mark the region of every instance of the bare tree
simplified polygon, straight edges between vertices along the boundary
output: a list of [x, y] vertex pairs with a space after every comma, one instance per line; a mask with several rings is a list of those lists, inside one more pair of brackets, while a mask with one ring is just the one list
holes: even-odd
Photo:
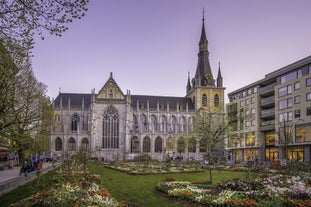
[[283, 159], [287, 159], [287, 153], [288, 145], [292, 143], [293, 141], [294, 133], [295, 128], [293, 123], [292, 122], [290, 117], [284, 116], [284, 114], [282, 114], [281, 113], [279, 122], [278, 127], [275, 131], [276, 134], [278, 138], [277, 137], [277, 142], [279, 145], [283, 153], [282, 152], [282, 157]]
[[66, 25], [76, 19], [81, 19], [86, 13], [89, 0], [14, 0], [10, 1], [2, 0], [0, 4], [0, 38], [10, 51], [13, 50], [26, 53], [32, 48], [34, 41], [34, 36], [36, 32], [43, 40], [44, 38], [44, 32], [59, 36], [69, 28]]
[[[225, 121], [225, 117], [224, 113], [209, 113], [203, 110], [199, 110], [196, 114], [195, 122], [194, 123], [193, 136], [200, 141], [200, 151], [206, 153], [205, 156], [209, 164], [214, 164], [219, 158], [219, 156], [222, 156], [222, 152], [224, 141], [224, 139], [228, 129], [228, 126]], [[210, 181], [212, 184], [212, 170], [210, 167]]]

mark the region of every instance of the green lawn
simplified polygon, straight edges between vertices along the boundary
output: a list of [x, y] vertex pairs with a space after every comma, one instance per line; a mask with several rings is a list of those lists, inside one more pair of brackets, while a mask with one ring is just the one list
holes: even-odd
[[[187, 173], [159, 174], [147, 175], [130, 175], [120, 171], [107, 168], [102, 165], [90, 164], [88, 167], [90, 171], [101, 176], [103, 180], [104, 184], [113, 197], [120, 201], [122, 200], [129, 204], [133, 204], [136, 207], [159, 207], [157, 206], [166, 207], [176, 207], [181, 205], [176, 203], [175, 203], [168, 199], [154, 192], [155, 185], [162, 181], [167, 177], [172, 177], [177, 179], [175, 180], [186, 181], [201, 181], [209, 179], [209, 172]], [[244, 178], [246, 173], [227, 171], [214, 171], [213, 174], [214, 179], [213, 183], [223, 180], [235, 178]]]

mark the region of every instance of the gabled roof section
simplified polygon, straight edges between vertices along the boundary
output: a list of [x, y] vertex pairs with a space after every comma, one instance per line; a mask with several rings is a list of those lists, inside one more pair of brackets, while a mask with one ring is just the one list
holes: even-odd
[[109, 79], [107, 81], [98, 93], [96, 97], [96, 99], [100, 99], [119, 100], [124, 100], [125, 98], [125, 97], [122, 91], [114, 79], [113, 78], [112, 73], [111, 71]]
[[159, 108], [163, 107], [167, 110], [167, 104], [169, 104], [169, 109], [172, 110], [177, 110], [177, 102], [180, 110], [181, 109], [186, 110], [186, 105], [188, 102], [188, 110], [194, 110], [194, 106], [191, 99], [190, 98], [180, 97], [159, 96], [140, 95], [131, 95], [133, 109], [137, 109], [137, 101], [139, 104], [139, 106], [143, 106], [143, 108], [147, 109], [147, 102], [149, 102], [149, 109], [157, 110], [157, 103], [159, 103]]
[[70, 108], [68, 107], [75, 108], [82, 108], [84, 105], [84, 108], [88, 108], [90, 106], [91, 102], [91, 94], [85, 94], [67, 93], [59, 93], [59, 94], [54, 101], [54, 107], [56, 108], [60, 108], [62, 105], [62, 108]]

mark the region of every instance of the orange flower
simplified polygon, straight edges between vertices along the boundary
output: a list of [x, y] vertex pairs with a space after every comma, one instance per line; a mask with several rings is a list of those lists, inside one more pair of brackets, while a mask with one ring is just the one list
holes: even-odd
[[107, 196], [108, 197], [112, 195], [108, 192], [106, 191], [99, 191], [95, 193], [98, 193], [96, 194], [103, 196]]

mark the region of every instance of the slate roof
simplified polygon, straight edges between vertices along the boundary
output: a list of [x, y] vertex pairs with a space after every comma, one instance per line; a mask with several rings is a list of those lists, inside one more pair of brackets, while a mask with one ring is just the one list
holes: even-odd
[[[184, 110], [186, 110], [186, 103], [188, 103], [188, 109], [190, 110], [194, 110], [194, 106], [190, 98], [180, 97], [161, 96], [139, 95], [131, 95], [132, 103], [134, 109], [137, 109], [137, 102], [138, 100], [140, 104], [143, 104], [145, 109], [147, 109], [147, 101], [149, 101], [149, 108], [152, 109], [157, 109], [157, 104], [159, 101], [159, 106], [163, 105], [166, 109], [168, 102], [170, 110], [176, 110], [177, 108], [177, 104], [178, 102], [180, 107], [182, 105]], [[66, 93], [60, 93], [56, 98], [54, 101], [54, 107], [56, 108], [60, 108], [60, 101], [62, 98], [62, 107], [64, 108], [68, 108], [69, 100], [70, 97], [70, 107], [73, 108], [82, 108], [82, 101], [84, 98], [84, 107], [87, 108], [90, 106], [91, 102], [91, 94]]]
[[64, 108], [68, 108], [69, 100], [70, 97], [70, 107], [73, 108], [82, 108], [82, 100], [84, 100], [84, 108], [88, 108], [90, 106], [91, 102], [91, 94], [71, 93], [59, 93], [59, 94], [54, 101], [54, 106], [55, 108], [59, 108], [60, 106], [60, 101], [62, 98], [62, 107]]
[[193, 106], [192, 101], [190, 98], [180, 97], [160, 96], [139, 95], [138, 95], [131, 95], [132, 103], [134, 109], [137, 109], [137, 101], [138, 99], [139, 103], [143, 103], [145, 108], [147, 108], [147, 101], [149, 101], [149, 108], [152, 109], [157, 109], [157, 102], [159, 102], [159, 106], [161, 106], [163, 104], [166, 109], [167, 103], [169, 103], [169, 106], [170, 110], [176, 110], [177, 108], [177, 103], [179, 103], [179, 106], [183, 105], [183, 107], [184, 111], [186, 108], [186, 103], [188, 103], [188, 109], [190, 110], [194, 110], [194, 104]]

